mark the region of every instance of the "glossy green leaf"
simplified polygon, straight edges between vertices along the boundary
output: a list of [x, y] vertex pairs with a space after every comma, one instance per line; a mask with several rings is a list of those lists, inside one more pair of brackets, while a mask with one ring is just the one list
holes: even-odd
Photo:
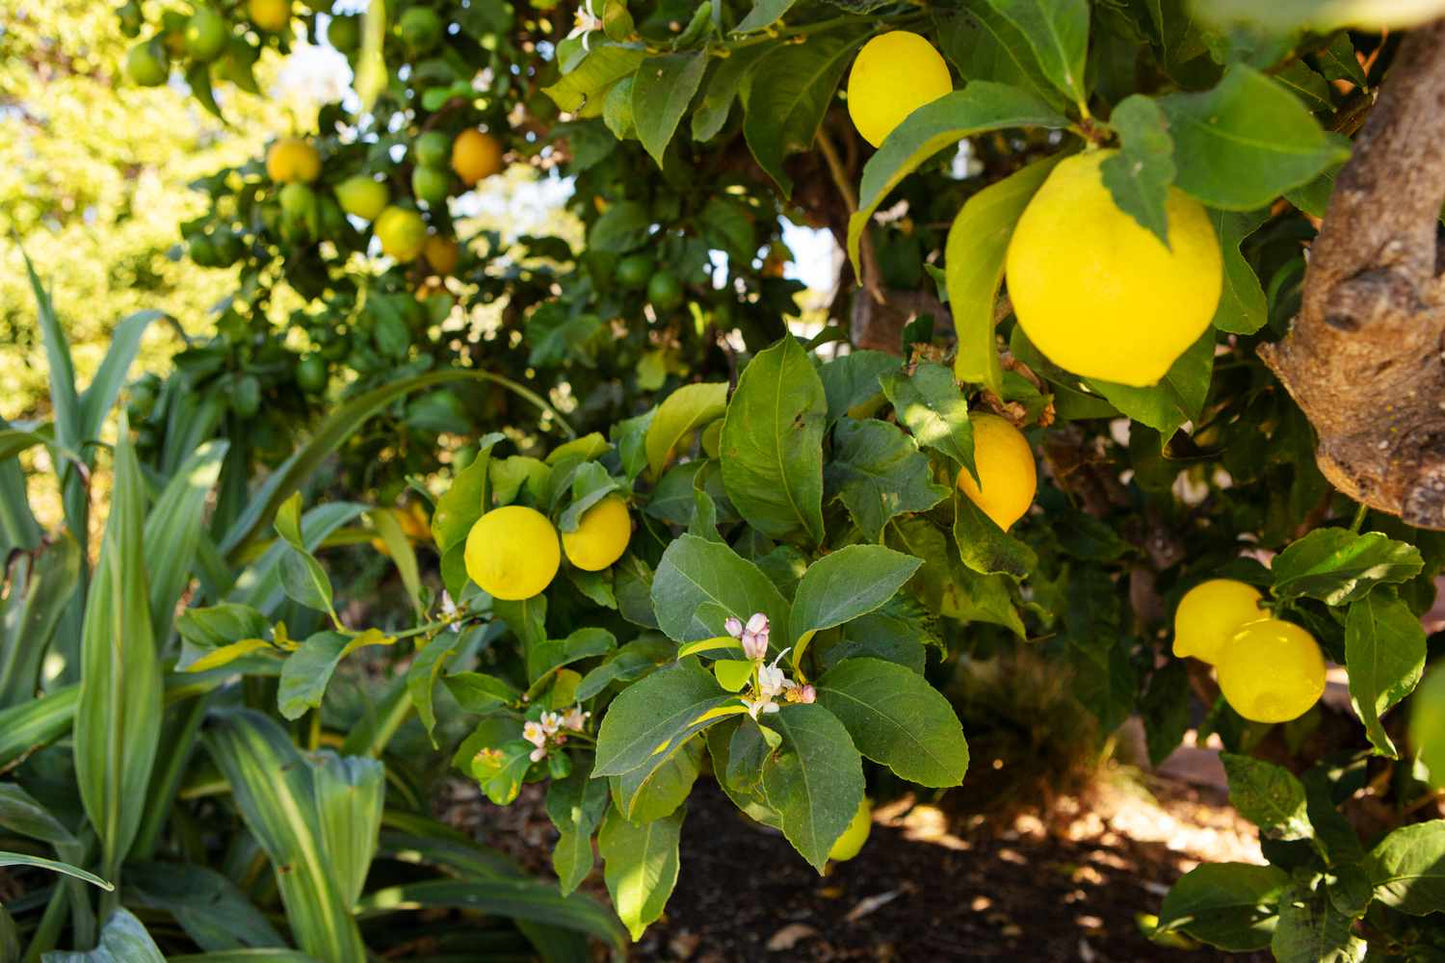
[[1157, 384], [1143, 388], [1090, 379], [1089, 385], [1122, 413], [1157, 430], [1167, 440], [1186, 422], [1198, 419], [1206, 399], [1212, 374], [1215, 345], [1215, 336], [1212, 327], [1179, 357]]
[[598, 733], [593, 776], [620, 775], [640, 769], [656, 769], [689, 738], [723, 718], [712, 714], [714, 710], [737, 702], [737, 697], [723, 690], [712, 676], [693, 660], [686, 660], [660, 669], [623, 690], [610, 705]]
[[659, 476], [679, 442], [689, 433], [720, 417], [726, 411], [728, 387], [726, 382], [683, 385], [669, 395], [658, 408], [647, 429], [645, 445], [648, 465], [653, 477]]
[[1075, 103], [1083, 103], [1086, 99], [1084, 67], [1088, 44], [1089, 24], [1089, 6], [1086, 0], [987, 0], [988, 4], [1026, 39], [1043, 74]]
[[1263, 327], [1268, 319], [1268, 301], [1258, 277], [1241, 253], [1240, 244], [1267, 220], [1267, 210], [1242, 213], [1210, 210], [1209, 215], [1220, 243], [1224, 267], [1223, 286], [1220, 301], [1212, 322], [1214, 328], [1230, 333], [1251, 334]]
[[885, 603], [909, 580], [922, 564], [921, 560], [879, 545], [850, 545], [824, 556], [807, 568], [796, 589], [789, 626], [789, 635], [793, 649], [793, 664], [796, 669], [814, 633], [837, 626], [878, 609]]
[[1382, 590], [1373, 592], [1350, 605], [1345, 623], [1345, 656], [1352, 702], [1377, 753], [1393, 758], [1399, 757], [1394, 745], [1379, 718], [1412, 692], [1422, 677], [1426, 656], [1426, 635], [1419, 619], [1402, 600]]
[[565, 779], [552, 781], [548, 787], [546, 807], [549, 818], [560, 835], [551, 854], [553, 868], [558, 877], [561, 891], [565, 896], [578, 888], [590, 873], [594, 865], [592, 839], [609, 805], [608, 780], [591, 778], [591, 769], [584, 759], [575, 759], [572, 773]]
[[938, 451], [953, 461], [956, 467], [965, 468], [976, 475], [974, 463], [973, 430], [969, 419], [967, 402], [960, 390], [953, 371], [941, 364], [925, 362], [916, 365], [911, 375], [895, 372], [881, 379], [881, 384], [900, 421], [907, 426], [917, 445]]
[[960, 559], [970, 569], [984, 575], [1000, 574], [1009, 576], [1017, 580], [1023, 578], [1037, 566], [1037, 556], [1027, 544], [1003, 531], [975, 505], [961, 494], [954, 494], [955, 519], [953, 529], [954, 540], [959, 548]]
[[1339, 527], [1315, 530], [1287, 546], [1273, 561], [1274, 595], [1283, 600], [1304, 596], [1318, 599], [1331, 606], [1343, 605], [1363, 597], [1377, 584], [1405, 582], [1418, 575], [1424, 565], [1419, 550], [1406, 543], [1392, 540], [1378, 532], [1358, 534]]
[[704, 51], [685, 52], [651, 56], [638, 66], [632, 86], [632, 110], [638, 138], [660, 168], [663, 163], [663, 155], [688, 107], [701, 84], [709, 59]]
[[865, 789], [860, 755], [843, 724], [822, 705], [785, 705], [780, 712], [768, 716], [766, 725], [783, 736], [781, 746], [763, 767], [762, 785], [769, 805], [777, 811], [785, 836], [805, 859], [821, 873], [826, 863], [829, 851], [851, 819], [863, 797]]
[[340, 661], [347, 655], [366, 645], [388, 645], [395, 642], [395, 638], [373, 630], [354, 636], [331, 630], [324, 630], [307, 638], [296, 651], [289, 654], [282, 667], [278, 697], [278, 707], [282, 716], [289, 720], [297, 719], [309, 708], [319, 707], [330, 679]]
[[969, 761], [968, 747], [961, 726], [949, 702], [920, 675], [900, 665], [873, 658], [847, 658], [817, 680], [817, 703], [835, 715], [847, 730], [859, 752], [871, 760], [887, 766], [901, 778], [927, 787], [946, 787], [961, 784]]
[[652, 581], [651, 592], [652, 604], [662, 631], [675, 641], [684, 642], [712, 638], [725, 634], [723, 622], [730, 615], [745, 621], [755, 612], [764, 612], [773, 626], [788, 626], [790, 617], [790, 606], [771, 580], [753, 563], [742, 558], [729, 546], [686, 533], [671, 543], [664, 553]]
[[598, 837], [598, 848], [604, 862], [604, 877], [616, 911], [634, 941], [638, 940], [648, 925], [660, 917], [676, 882], [680, 863], [679, 852], [680, 832], [685, 810], [679, 809], [670, 816], [637, 826], [625, 819], [615, 809], [608, 812]]
[[1264, 835], [1285, 840], [1306, 839], [1315, 835], [1307, 813], [1305, 788], [1292, 773], [1280, 766], [1247, 756], [1222, 752], [1221, 759], [1229, 779], [1230, 802], [1244, 817], [1257, 824]]
[[1397, 911], [1416, 916], [1440, 912], [1445, 906], [1445, 820], [1436, 819], [1400, 827], [1390, 832], [1374, 847], [1369, 856], [1369, 869], [1377, 900]]
[[1364, 960], [1367, 947], [1366, 942], [1352, 933], [1353, 919], [1338, 911], [1324, 893], [1312, 893], [1304, 885], [1296, 884], [1285, 889], [1279, 904], [1279, 916], [1270, 945], [1273, 956], [1278, 963], [1359, 963]]
[[1056, 128], [1067, 126], [1068, 121], [1039, 99], [1019, 89], [985, 81], [972, 81], [962, 90], [947, 95], [916, 110], [890, 134], [882, 147], [866, 164], [860, 186], [858, 211], [849, 218], [848, 253], [858, 273], [860, 236], [874, 213], [895, 186], [941, 150], [953, 147], [962, 139], [987, 130], [1033, 126]]
[[1166, 204], [1175, 173], [1173, 141], [1168, 131], [1168, 122], [1155, 100], [1141, 95], [1132, 95], [1118, 104], [1110, 115], [1110, 122], [1120, 134], [1121, 150], [1104, 161], [1100, 168], [1102, 179], [1118, 207], [1168, 245], [1168, 218]]
[[1277, 919], [1276, 909], [1289, 880], [1288, 874], [1273, 866], [1226, 862], [1201, 864], [1181, 878], [1166, 895], [1159, 913], [1159, 930], [1178, 930], [1214, 947], [1231, 952], [1248, 952], [1269, 946]]
[[894, 425], [873, 419], [858, 421], [844, 418], [834, 429], [833, 457], [826, 469], [829, 492], [838, 492], [854, 521], [870, 541], [879, 542], [887, 522], [898, 515], [927, 510], [946, 498], [949, 490], [934, 482], [932, 468], [927, 456], [920, 452], [911, 438]]

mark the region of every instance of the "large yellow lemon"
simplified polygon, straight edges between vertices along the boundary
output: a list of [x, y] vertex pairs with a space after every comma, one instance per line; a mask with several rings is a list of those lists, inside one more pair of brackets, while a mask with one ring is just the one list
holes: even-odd
[[871, 805], [865, 796], [843, 832], [834, 843], [828, 854], [829, 859], [840, 861], [849, 860], [857, 856], [869, 836], [871, 829]]
[[486, 512], [474, 525], [467, 538], [464, 554], [466, 570], [472, 581], [495, 598], [505, 600], [523, 600], [539, 595], [550, 584], [560, 565], [560, 552], [556, 530], [546, 516], [529, 507], [512, 505]]
[[847, 87], [847, 104], [851, 118], [862, 137], [875, 147], [880, 146], [889, 134], [916, 109], [953, 91], [952, 80], [946, 62], [936, 49], [922, 36], [908, 31], [892, 31], [873, 38], [861, 49], [852, 67]]
[[1256, 722], [1273, 723], [1286, 722], [1301, 716], [1318, 701], [1324, 691], [1326, 668], [1320, 648], [1312, 635], [1297, 625], [1277, 619], [1266, 619], [1245, 624], [1227, 643], [1217, 659], [1216, 675], [1225, 700], [1243, 717]]
[[601, 571], [619, 559], [628, 546], [632, 530], [626, 500], [617, 494], [607, 496], [583, 514], [577, 530], [562, 533], [563, 548], [570, 562], [578, 568], [588, 571]]
[[460, 133], [453, 142], [451, 157], [452, 168], [466, 185], [471, 186], [483, 179], [501, 171], [503, 166], [503, 149], [497, 139], [480, 130], [469, 129]]
[[1054, 363], [1078, 375], [1134, 386], [1153, 385], [1166, 373], [1175, 360], [1209, 328], [1222, 290], [1222, 259], [1215, 233], [1204, 207], [1172, 187], [1167, 202], [1169, 248], [1116, 205], [1101, 178], [1100, 164], [1114, 152], [1097, 150], [1060, 161], [1028, 206], [1016, 226], [1006, 257], [1007, 288], [1017, 318], [1028, 338]]
[[248, 7], [249, 18], [254, 25], [261, 30], [273, 33], [281, 33], [288, 27], [292, 17], [292, 9], [290, 0], [249, 0]]
[[1023, 434], [1004, 418], [990, 414], [975, 414], [970, 417], [973, 427], [975, 464], [981, 488], [966, 468], [960, 470], [956, 482], [958, 489], [1002, 529], [1006, 530], [1026, 513], [1033, 500], [1037, 482], [1033, 453]]
[[427, 238], [426, 225], [419, 213], [402, 207], [390, 206], [383, 210], [374, 223], [374, 232], [379, 240], [383, 253], [401, 262], [408, 262], [416, 259], [423, 251]]
[[1173, 651], [1176, 656], [1193, 657], [1210, 664], [1216, 663], [1222, 651], [1238, 630], [1247, 623], [1269, 618], [1269, 613], [1258, 606], [1263, 596], [1254, 587], [1239, 581], [1228, 579], [1213, 579], [1197, 585], [1183, 596], [1176, 611]]
[[266, 155], [266, 168], [269, 179], [277, 183], [310, 183], [319, 177], [321, 170], [320, 156], [313, 146], [301, 138], [285, 137], [273, 142]]

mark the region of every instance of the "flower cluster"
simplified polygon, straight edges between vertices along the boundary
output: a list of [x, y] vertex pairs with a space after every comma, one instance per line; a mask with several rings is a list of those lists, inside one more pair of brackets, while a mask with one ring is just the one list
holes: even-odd
[[778, 712], [780, 707], [775, 700], [781, 695], [787, 703], [810, 704], [816, 701], [816, 691], [811, 684], [800, 685], [785, 675], [779, 663], [791, 648], [782, 650], [770, 664], [763, 664], [768, 651], [770, 628], [769, 620], [763, 612], [755, 613], [745, 625], [738, 618], [729, 617], [724, 626], [728, 634], [740, 642], [745, 656], [755, 664], [754, 683], [751, 693], [752, 698], [742, 697], [743, 702], [754, 721], [762, 714]]
[[582, 711], [580, 706], [575, 706], [564, 714], [552, 711], [543, 712], [538, 720], [525, 722], [523, 729], [523, 738], [535, 747], [529, 758], [534, 762], [545, 758], [550, 746], [560, 746], [567, 741], [567, 732], [582, 732], [591, 713]]

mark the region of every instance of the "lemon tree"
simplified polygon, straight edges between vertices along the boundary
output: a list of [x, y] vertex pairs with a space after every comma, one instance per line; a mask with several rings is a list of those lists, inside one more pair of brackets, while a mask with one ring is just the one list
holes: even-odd
[[[1158, 937], [1297, 961], [1430, 954], [1441, 944], [1438, 687], [1424, 626], [1445, 546], [1429, 529], [1438, 465], [1426, 444], [1400, 450], [1394, 435], [1435, 438], [1425, 405], [1438, 338], [1409, 365], [1359, 366], [1350, 376], [1421, 422], [1323, 411], [1289, 372], [1320, 303], [1348, 294], [1321, 322], [1329, 339], [1375, 336], [1378, 314], [1433, 257], [1439, 205], [1431, 198], [1415, 231], [1348, 211], [1378, 183], [1364, 173], [1433, 37], [1368, 4], [1285, 3], [1256, 19], [1242, 4], [678, 2], [302, 4], [256, 0], [183, 11], [123, 8], [137, 87], [183, 78], [201, 108], [220, 112], [260, 90], [249, 67], [307, 42], [328, 44], [354, 68], [355, 87], [314, 113], [282, 119], [266, 152], [198, 181], [207, 209], [183, 228], [175, 255], [235, 274], [211, 339], [186, 345], [171, 375], [133, 381], [112, 449], [100, 430], [151, 315], [123, 321], [92, 388], [54, 376], [52, 418], [0, 429], [0, 547], [24, 559], [0, 600], [49, 610], [47, 644], [0, 642], [25, 679], [1, 693], [0, 765], [27, 766], [38, 743], [75, 756], [75, 796], [99, 855], [52, 831], [48, 843], [120, 880], [126, 905], [153, 903], [139, 866], [193, 848], [183, 827], [217, 818], [279, 869], [267, 914], [223, 913], [228, 926], [284, 915], [302, 953], [325, 960], [414, 952], [380, 917], [404, 907], [467, 907], [531, 913], [514, 934], [554, 953], [559, 928], [620, 944], [661, 918], [677, 879], [693, 787], [712, 779], [746, 817], [779, 832], [809, 866], [866, 856], [871, 794], [967, 784], [970, 751], [951, 683], [961, 668], [1026, 650], [1079, 706], [1080, 742], [1100, 751], [1136, 716], [1153, 764], [1186, 741], [1221, 745], [1235, 808], [1259, 825], [1269, 865], [1205, 864], [1181, 879], [1158, 908]], [[556, 831], [552, 884], [516, 888], [422, 830], [441, 780], [460, 777], [501, 806], [538, 783]], [[45, 447], [76, 552], [39, 533], [11, 460]], [[829, 232], [842, 256], [829, 294], [804, 302], [785, 221]], [[560, 187], [569, 220], [542, 230], [477, 217], [522, 183]], [[84, 573], [93, 468], [108, 462], [119, 479], [98, 571]], [[39, 324], [56, 371], [66, 375], [64, 330], [36, 278]], [[456, 874], [370, 889], [412, 856]], [[209, 949], [179, 921], [154, 933], [177, 956]], [[1371, 241], [1360, 265], [1321, 275], [1349, 237]], [[1381, 476], [1346, 471], [1370, 447], [1385, 452]], [[69, 943], [87, 948], [97, 923], [80, 911]], [[1406, 115], [1427, 135], [1436, 112], [1427, 97]], [[1389, 316], [1395, 342], [1432, 330]], [[205, 791], [219, 770], [232, 790], [224, 806]], [[71, 668], [42, 679], [40, 648]], [[64, 939], [30, 906], [48, 950]], [[582, 894], [598, 871], [612, 906]], [[1364, 836], [1353, 806], [1376, 801]], [[173, 811], [182, 837], [160, 846]]]

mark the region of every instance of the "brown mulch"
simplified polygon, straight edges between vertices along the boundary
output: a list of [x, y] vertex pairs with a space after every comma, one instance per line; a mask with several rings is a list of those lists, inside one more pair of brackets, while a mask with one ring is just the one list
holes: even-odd
[[[1069, 798], [1058, 802], [1045, 823], [1033, 816], [1005, 817], [953, 812], [907, 798], [878, 806], [870, 839], [859, 857], [818, 876], [779, 835], [746, 820], [706, 778], [694, 789], [683, 831], [682, 869], [665, 917], [651, 927], [633, 950], [632, 959], [726, 963], [767, 960], [828, 961], [1000, 960], [1111, 963], [1158, 960], [1249, 960], [1203, 948], [1190, 952], [1156, 946], [1142, 934], [1139, 915], [1157, 913], [1162, 895], [1176, 878], [1202, 860], [1260, 860], [1254, 832], [1214, 793], [1156, 777], [1147, 788], [1126, 779], [1103, 783], [1086, 806]], [[481, 802], [466, 821], [486, 841], [517, 858], [529, 871], [547, 873], [552, 834], [536, 790], [503, 811]], [[599, 867], [585, 887], [604, 898]]]

